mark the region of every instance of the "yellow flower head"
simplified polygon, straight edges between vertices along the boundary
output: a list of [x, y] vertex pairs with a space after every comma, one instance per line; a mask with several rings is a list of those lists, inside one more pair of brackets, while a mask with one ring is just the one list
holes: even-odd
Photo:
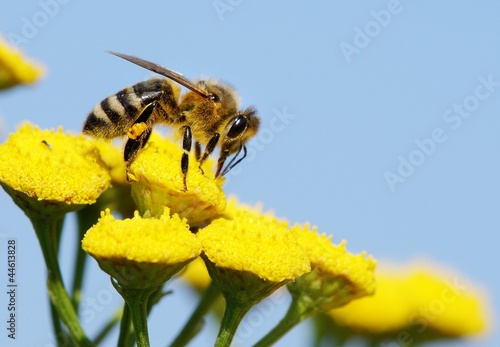
[[412, 296], [416, 299], [415, 303], [417, 310], [417, 314], [413, 320], [414, 323], [428, 325], [430, 329], [434, 330], [440, 334], [451, 336], [464, 336], [475, 335], [484, 332], [487, 328], [487, 320], [485, 294], [460, 278], [460, 276], [449, 271], [443, 270], [437, 271], [429, 267], [428, 269], [416, 268], [410, 276], [409, 281], [411, 284], [409, 289]]
[[311, 231], [308, 224], [301, 226], [297, 225], [291, 228], [298, 236], [299, 243], [304, 249], [310, 260], [313, 271], [297, 279], [294, 283], [290, 283], [288, 287], [293, 296], [305, 296], [308, 303], [315, 303], [312, 311], [321, 312], [343, 305], [356, 298], [372, 294], [375, 290], [375, 277], [374, 272], [376, 264], [374, 260], [363, 253], [356, 255], [347, 252], [345, 241], [338, 245], [332, 244], [331, 237], [324, 234], [318, 234], [315, 226]]
[[271, 215], [265, 215], [256, 210], [243, 207], [238, 209], [232, 208], [232, 219], [218, 218], [197, 233], [197, 237], [201, 241], [208, 270], [213, 280], [219, 283], [222, 291], [232, 296], [238, 296], [241, 290], [245, 295], [252, 296], [255, 291], [261, 299], [270, 294], [278, 287], [310, 271], [310, 266], [308, 258], [297, 242], [297, 235], [292, 231], [287, 230], [287, 223], [279, 221]]
[[102, 213], [98, 223], [88, 230], [82, 242], [83, 249], [97, 260], [103, 270], [117, 280], [121, 286], [129, 288], [148, 288], [157, 287], [162, 284], [189, 262], [199, 256], [201, 249], [200, 243], [190, 231], [186, 221], [175, 214], [170, 218], [168, 208], [159, 219], [153, 218], [141, 218], [137, 211], [133, 219], [115, 220], [108, 210]]
[[402, 271], [380, 270], [377, 275], [377, 289], [375, 295], [354, 301], [343, 307], [332, 310], [328, 313], [336, 322], [355, 331], [359, 331], [375, 335], [396, 335], [402, 331], [407, 331], [414, 341], [423, 340], [428, 336], [437, 337], [466, 336], [480, 333], [486, 329], [486, 320], [484, 298], [457, 276], [449, 273], [435, 270], [436, 266], [428, 266], [416, 265]]
[[213, 160], [207, 160], [203, 166], [204, 173], [199, 169], [197, 159], [191, 154], [187, 180], [188, 191], [183, 191], [183, 178], [180, 163], [183, 152], [179, 145], [173, 143], [167, 139], [163, 139], [157, 134], [153, 133], [146, 146], [139, 153], [136, 160], [132, 164], [129, 170], [129, 177], [132, 181], [132, 193], [140, 212], [143, 214], [148, 211], [153, 217], [161, 214], [165, 206], [169, 207], [173, 213], [178, 213], [182, 218], [186, 218], [190, 226], [198, 226], [221, 215], [224, 211], [226, 204], [225, 196], [222, 190], [223, 178], [214, 179], [213, 166]]
[[0, 184], [26, 212], [26, 203], [30, 206], [38, 206], [37, 201], [44, 201], [47, 206], [61, 206], [70, 210], [75, 209], [84, 204], [93, 203], [104, 190], [109, 186], [110, 176], [102, 164], [98, 152], [93, 145], [82, 136], [77, 136], [63, 133], [61, 127], [57, 131], [49, 130], [41, 130], [37, 127], [29, 124], [24, 124], [14, 133], [10, 135], [8, 140], [0, 146]]
[[8, 88], [21, 83], [33, 83], [42, 75], [43, 69], [37, 64], [29, 61], [24, 58], [21, 53], [14, 48], [9, 46], [0, 35], [0, 89]]

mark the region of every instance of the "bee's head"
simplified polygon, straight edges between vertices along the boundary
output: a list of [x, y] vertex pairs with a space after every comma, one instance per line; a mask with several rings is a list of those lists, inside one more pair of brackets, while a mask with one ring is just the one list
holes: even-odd
[[[220, 175], [224, 175], [240, 162], [247, 155], [246, 144], [258, 131], [260, 123], [260, 120], [256, 114], [256, 110], [252, 108], [247, 108], [232, 118], [228, 121], [221, 136], [220, 148], [220, 155], [217, 168], [216, 177]], [[225, 159], [236, 152], [236, 154], [224, 168]], [[242, 157], [238, 158], [242, 149], [243, 153]]]
[[196, 125], [199, 121], [204, 123], [203, 129], [208, 133], [220, 132], [222, 126], [224, 126], [228, 120], [234, 117], [238, 112], [239, 99], [234, 89], [227, 85], [211, 80], [197, 81], [196, 86], [207, 94], [207, 96], [202, 96], [195, 92], [190, 90], [185, 93], [180, 102], [180, 108], [189, 123]]
[[257, 113], [255, 109], [250, 107], [240, 112], [235, 116], [229, 119], [221, 135], [221, 155], [229, 156], [238, 151], [254, 136], [255, 136], [259, 128], [260, 120], [256, 114]]

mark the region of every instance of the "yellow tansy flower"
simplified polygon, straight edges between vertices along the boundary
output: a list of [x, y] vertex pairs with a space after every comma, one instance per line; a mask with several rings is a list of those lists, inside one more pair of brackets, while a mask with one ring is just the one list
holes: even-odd
[[420, 269], [416, 268], [409, 279], [411, 295], [416, 299], [415, 303], [418, 310], [418, 314], [414, 319], [415, 323], [419, 324], [423, 321], [428, 322], [429, 328], [436, 331], [440, 334], [452, 336], [467, 336], [479, 334], [487, 330], [487, 320], [485, 295], [468, 283], [461, 279], [459, 275], [451, 273], [450, 271], [436, 271], [436, 269]]
[[9, 46], [0, 35], [0, 89], [8, 88], [21, 83], [33, 83], [42, 75], [43, 69], [37, 64], [29, 61], [23, 57], [21, 53], [14, 48]]
[[157, 287], [162, 284], [189, 262], [199, 256], [201, 249], [200, 243], [190, 231], [186, 221], [175, 214], [170, 218], [168, 208], [159, 219], [152, 218], [142, 219], [137, 212], [132, 219], [117, 220], [111, 215], [109, 210], [103, 213], [97, 224], [88, 230], [82, 242], [83, 249], [97, 260], [103, 270], [117, 280], [122, 287], [133, 288], [148, 288]]
[[466, 336], [478, 334], [485, 331], [487, 324], [484, 296], [467, 284], [458, 276], [445, 271], [437, 271], [435, 266], [421, 265], [417, 264], [398, 272], [380, 269], [377, 275], [377, 290], [374, 296], [359, 299], [343, 307], [332, 310], [328, 313], [331, 318], [340, 325], [355, 332], [360, 332], [373, 336], [382, 335], [387, 336], [396, 335], [402, 331], [406, 331], [410, 334], [413, 341], [423, 341], [427, 338], [440, 338]]
[[26, 211], [27, 206], [35, 207], [39, 205], [43, 205], [50, 209], [74, 210], [85, 204], [93, 203], [104, 190], [109, 186], [110, 177], [106, 169], [102, 164], [99, 153], [92, 144], [83, 137], [64, 133], [60, 127], [57, 131], [49, 130], [41, 130], [37, 127], [29, 124], [24, 124], [15, 133], [11, 134], [6, 142], [0, 146], [0, 184], [26, 212], [30, 213], [30, 208]]
[[129, 178], [132, 182], [132, 194], [140, 212], [144, 214], [148, 211], [153, 216], [159, 216], [165, 206], [170, 208], [173, 213], [178, 213], [182, 218], [186, 218], [191, 227], [198, 226], [221, 215], [225, 211], [226, 201], [222, 188], [223, 178], [214, 179], [213, 166], [213, 160], [208, 160], [203, 166], [204, 174], [200, 171], [196, 158], [191, 154], [187, 180], [188, 191], [183, 192], [183, 176], [181, 171], [180, 162], [183, 152], [180, 146], [165, 138], [153, 133], [145, 148], [141, 150], [129, 170]]
[[287, 223], [278, 220], [270, 215], [261, 214], [257, 211], [246, 208], [241, 208], [235, 212], [232, 219], [218, 218], [206, 227], [200, 230], [197, 235], [202, 242], [204, 252], [209, 260], [218, 267], [251, 273], [265, 281], [279, 282], [293, 280], [310, 270], [308, 259], [303, 250], [298, 244], [295, 232], [287, 230]]
[[221, 346], [229, 346], [236, 330], [241, 320], [251, 307], [259, 302], [284, 284], [297, 278], [310, 270], [309, 260], [301, 247], [297, 244], [297, 235], [292, 231], [287, 230], [287, 223], [279, 221], [270, 215], [264, 215], [255, 210], [243, 208], [231, 208], [230, 214], [232, 219], [220, 218], [213, 221], [206, 227], [199, 230], [197, 236], [202, 243], [204, 259], [211, 277], [218, 286], [226, 299], [226, 307], [216, 345]]
[[306, 295], [311, 300], [318, 300], [322, 303], [317, 307], [317, 311], [324, 311], [344, 304], [356, 298], [373, 294], [375, 290], [375, 279], [374, 272], [376, 264], [374, 260], [363, 253], [356, 255], [347, 252], [345, 240], [339, 245], [332, 244], [331, 237], [324, 234], [318, 234], [316, 227], [311, 229], [307, 223], [304, 227], [297, 225], [291, 228], [298, 236], [299, 243], [303, 247], [311, 262], [312, 272], [305, 275], [289, 285], [289, 290], [296, 295]]
[[87, 204], [94, 203], [101, 193], [109, 187], [110, 179], [107, 169], [103, 166], [98, 152], [91, 142], [82, 137], [63, 133], [61, 127], [57, 131], [41, 129], [28, 123], [19, 128], [17, 132], [11, 134], [6, 142], [0, 146], [0, 183], [5, 191], [12, 197], [14, 201], [29, 217], [38, 238], [48, 271], [47, 285], [52, 303], [77, 345], [91, 346], [78, 322], [78, 317], [62, 282], [57, 255], [60, 235], [64, 217], [67, 212], [80, 209]]
[[357, 255], [350, 254], [345, 250], [345, 241], [338, 245], [331, 244], [331, 238], [323, 234], [318, 234], [315, 226], [312, 230], [307, 223], [304, 227], [297, 225], [289, 230], [297, 235], [299, 243], [307, 255], [311, 265], [312, 270], [286, 285], [292, 296], [292, 301], [286, 314], [277, 326], [273, 329], [254, 346], [259, 347], [272, 345], [287, 332], [302, 321], [318, 313], [327, 311], [335, 307], [339, 307], [359, 297], [373, 294], [375, 287], [375, 278], [374, 274], [375, 262], [371, 257], [366, 257], [364, 253]]

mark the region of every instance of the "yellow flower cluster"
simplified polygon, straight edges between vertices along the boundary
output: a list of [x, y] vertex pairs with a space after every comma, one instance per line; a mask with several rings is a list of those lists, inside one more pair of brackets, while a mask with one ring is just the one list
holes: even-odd
[[187, 179], [188, 191], [183, 191], [183, 178], [180, 166], [180, 159], [183, 152], [180, 147], [166, 138], [162, 138], [154, 131], [147, 144], [130, 167], [129, 178], [132, 182], [132, 195], [138, 207], [139, 211], [143, 214], [147, 212], [154, 216], [160, 216], [163, 212], [163, 206], [168, 206], [173, 213], [178, 213], [182, 218], [186, 218], [191, 227], [202, 225], [223, 214], [226, 204], [226, 198], [222, 190], [223, 178], [214, 179], [213, 166], [213, 160], [208, 160], [203, 166], [204, 175], [199, 168], [195, 156], [191, 155]]
[[141, 218], [137, 212], [132, 219], [116, 220], [107, 209], [102, 215], [97, 224], [88, 230], [82, 242], [83, 249], [97, 260], [102, 269], [113, 277], [122, 285], [130, 288], [157, 287], [162, 284], [189, 262], [199, 256], [201, 249], [200, 243], [190, 231], [186, 222], [177, 215], [170, 216], [167, 207], [164, 213], [160, 218]]
[[406, 330], [415, 329], [417, 335], [433, 331], [441, 336], [465, 336], [477, 334], [485, 330], [487, 317], [482, 295], [458, 276], [445, 271], [438, 271], [425, 265], [414, 265], [397, 272], [389, 270], [380, 270], [377, 276], [377, 290], [374, 296], [359, 299], [341, 308], [330, 311], [329, 315], [338, 323], [357, 331], [373, 334], [385, 334], [398, 333]]
[[57, 131], [49, 130], [41, 130], [37, 127], [29, 124], [23, 124], [17, 132], [10, 135], [8, 140], [0, 146], [0, 182], [4, 188], [11, 189], [25, 194], [30, 197], [40, 200], [59, 202], [69, 205], [86, 204], [93, 203], [102, 192], [108, 188], [110, 181], [109, 173], [103, 166], [98, 152], [93, 145], [82, 136], [77, 136], [63, 133], [61, 127]]
[[267, 281], [281, 282], [285, 280], [293, 280], [305, 273], [310, 271], [310, 262], [303, 250], [298, 243], [295, 232], [288, 230], [286, 222], [280, 222], [271, 216], [261, 214], [257, 211], [242, 207], [237, 210], [231, 219], [221, 218], [214, 220], [206, 227], [200, 230], [197, 235], [201, 241], [207, 258], [219, 268], [228, 268], [239, 271], [248, 271]]
[[[88, 230], [82, 241], [82, 249], [96, 259], [101, 269], [110, 275], [116, 288], [124, 298], [133, 317], [138, 345], [148, 346], [146, 317], [148, 300], [169, 279], [189, 263], [196, 259], [185, 275], [201, 290], [213, 282], [207, 293], [220, 289], [226, 301], [226, 309], [216, 345], [229, 345], [240, 321], [252, 306], [286, 283], [292, 298], [290, 307], [281, 322], [255, 346], [269, 346], [300, 321], [320, 312], [326, 312], [338, 326], [346, 327], [346, 336], [351, 332], [386, 337], [406, 330], [433, 337], [474, 335], [486, 329], [486, 318], [484, 305], [479, 296], [455, 277], [420, 267], [403, 276], [381, 271], [375, 282], [375, 260], [363, 253], [356, 255], [347, 252], [345, 240], [338, 245], [332, 244], [331, 237], [317, 232], [317, 228], [309, 225], [289, 227], [288, 223], [256, 207], [243, 206], [232, 199], [228, 204], [222, 188], [224, 177], [214, 178], [214, 161], [209, 159], [200, 168], [194, 155], [190, 154], [186, 192], [180, 165], [183, 149], [155, 132], [130, 166], [126, 168], [121, 151], [107, 142], [63, 133], [62, 129], [43, 130], [25, 123], [0, 148], [0, 184], [32, 220], [49, 268], [49, 290], [53, 290], [52, 300], [74, 339], [89, 344], [78, 324], [74, 308], [62, 284], [57, 258], [58, 237], [65, 213], [93, 203], [113, 184], [115, 189], [95, 205], [101, 210], [103, 200], [122, 200], [110, 205], [125, 216], [130, 209], [130, 199], [123, 194], [131, 195], [138, 210], [132, 218], [116, 219], [107, 208], [95, 225]], [[27, 61], [0, 38], [0, 89], [23, 83], [33, 83], [40, 75], [43, 69]], [[144, 124], [140, 122], [127, 135], [133, 138]]]
[[317, 270], [321, 277], [333, 280], [340, 279], [346, 282], [344, 286], [349, 287], [347, 295], [349, 300], [359, 297], [373, 294], [376, 286], [374, 274], [376, 263], [371, 257], [366, 257], [365, 253], [354, 255], [346, 251], [346, 242], [344, 241], [339, 245], [333, 245], [331, 241], [331, 237], [324, 234], [318, 234], [316, 227], [311, 228], [307, 223], [305, 226], [295, 226], [291, 229], [296, 231], [299, 237], [299, 242], [305, 250], [311, 262], [313, 269]]
[[8, 88], [21, 83], [33, 83], [42, 75], [43, 69], [37, 64], [29, 61], [24, 58], [21, 53], [14, 48], [9, 46], [0, 35], [0, 89]]

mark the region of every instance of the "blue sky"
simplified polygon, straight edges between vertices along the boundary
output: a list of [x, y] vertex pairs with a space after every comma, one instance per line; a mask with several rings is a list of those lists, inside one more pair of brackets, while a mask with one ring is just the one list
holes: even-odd
[[[47, 128], [61, 126], [77, 132], [95, 103], [129, 85], [148, 78], [151, 73], [103, 52], [109, 50], [132, 54], [179, 71], [191, 78], [210, 76], [232, 83], [240, 93], [243, 106], [256, 105], [262, 120], [262, 131], [249, 145], [249, 157], [230, 174], [225, 190], [250, 203], [258, 202], [294, 223], [309, 221], [323, 231], [333, 235], [336, 242], [346, 239], [351, 252], [366, 251], [377, 258], [403, 263], [416, 258], [426, 258], [456, 270], [489, 291], [492, 313], [499, 312], [500, 277], [496, 266], [499, 262], [500, 132], [500, 4], [444, 1], [364, 1], [291, 3], [286, 5], [261, 1], [230, 0], [172, 3], [152, 1], [145, 4], [118, 2], [43, 0], [12, 3], [0, 13], [0, 33], [47, 67], [47, 76], [34, 87], [22, 87], [0, 94], [1, 141], [25, 119]], [[0, 333], [0, 345], [50, 346], [52, 341], [44, 285], [45, 274], [37, 242], [29, 223], [4, 192], [0, 193], [1, 255], [5, 253], [5, 235], [16, 238], [19, 245], [19, 339], [14, 345]], [[154, 313], [151, 328], [153, 346], [169, 341], [164, 324], [170, 324], [173, 336], [193, 307], [194, 298], [181, 284], [175, 284], [181, 303], [168, 302]], [[92, 262], [87, 295], [95, 317], [85, 325], [91, 333], [119, 303], [106, 279]], [[308, 324], [303, 324], [278, 345], [303, 346], [308, 340]], [[500, 344], [496, 322], [488, 339], [433, 346], [490, 346]], [[74, 222], [70, 216], [63, 241], [63, 257], [72, 255], [74, 238], [70, 233]], [[279, 308], [269, 318], [268, 324], [281, 318], [284, 308]], [[198, 346], [214, 335], [207, 333], [192, 344]], [[264, 332], [258, 329], [248, 339], [248, 346]], [[0, 306], [4, 308], [7, 298], [1, 295]], [[67, 277], [71, 268], [63, 266]], [[0, 273], [5, 279], [5, 266]]]

